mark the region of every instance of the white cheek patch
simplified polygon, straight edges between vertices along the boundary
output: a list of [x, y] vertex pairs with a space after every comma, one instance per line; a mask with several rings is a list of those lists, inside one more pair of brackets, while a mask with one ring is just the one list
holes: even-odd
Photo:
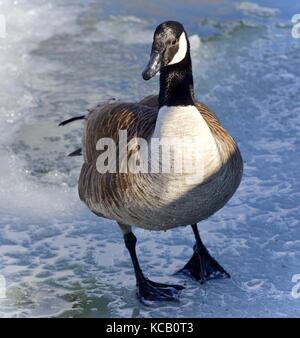
[[187, 51], [187, 40], [184, 32], [183, 32], [180, 37], [179, 42], [179, 48], [176, 54], [175, 54], [173, 58], [168, 64], [169, 65], [175, 64], [180, 62], [185, 58]]

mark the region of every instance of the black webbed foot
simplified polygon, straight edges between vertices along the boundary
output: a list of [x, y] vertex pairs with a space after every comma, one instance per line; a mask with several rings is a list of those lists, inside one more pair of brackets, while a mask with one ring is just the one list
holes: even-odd
[[198, 281], [202, 284], [207, 281], [213, 279], [217, 279], [230, 278], [230, 275], [225, 270], [209, 253], [206, 249], [199, 250], [195, 246], [193, 255], [186, 265], [180, 270], [176, 273], [184, 274]]
[[143, 280], [138, 281], [137, 286], [137, 295], [139, 299], [142, 303], [147, 305], [147, 300], [148, 302], [159, 301], [179, 301], [179, 297], [181, 292], [184, 288], [183, 286], [179, 285], [166, 284], [158, 283], [152, 281], [146, 278], [141, 279]]

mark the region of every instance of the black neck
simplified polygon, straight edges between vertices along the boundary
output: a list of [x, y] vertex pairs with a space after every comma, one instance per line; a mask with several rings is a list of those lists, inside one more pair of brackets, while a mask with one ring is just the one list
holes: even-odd
[[189, 48], [184, 59], [180, 62], [173, 65], [167, 66], [161, 69], [160, 81], [159, 106], [181, 106], [194, 105], [194, 91], [192, 69], [191, 58]]

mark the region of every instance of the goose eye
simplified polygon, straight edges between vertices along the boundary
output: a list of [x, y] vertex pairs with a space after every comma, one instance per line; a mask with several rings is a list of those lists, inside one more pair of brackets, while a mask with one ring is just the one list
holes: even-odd
[[171, 43], [173, 45], [175, 45], [177, 41], [176, 40], [175, 38]]

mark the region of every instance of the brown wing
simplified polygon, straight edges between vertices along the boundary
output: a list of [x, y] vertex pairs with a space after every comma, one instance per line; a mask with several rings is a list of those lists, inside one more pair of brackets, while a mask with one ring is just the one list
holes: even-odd
[[139, 103], [140, 104], [150, 107], [159, 109], [158, 108], [159, 104], [158, 99], [158, 95], [152, 95], [148, 96], [142, 99]]
[[117, 144], [119, 130], [127, 130], [128, 143], [133, 137], [139, 137], [147, 139], [150, 137], [154, 130], [158, 112], [158, 108], [149, 106], [141, 103], [112, 103], [104, 105], [99, 105], [90, 111], [90, 113], [87, 118], [83, 140], [83, 150], [86, 163], [92, 163], [99, 156], [99, 152], [96, 149], [96, 145], [99, 139], [104, 138], [112, 138]]
[[118, 203], [123, 200], [122, 192], [125, 192], [130, 181], [130, 175], [109, 173], [101, 174], [97, 171], [96, 165], [97, 159], [101, 152], [96, 149], [96, 145], [99, 139], [104, 138], [108, 138], [113, 139], [118, 149], [118, 134], [119, 130], [127, 130], [127, 138], [128, 142], [135, 137], [149, 139], [154, 131], [158, 111], [158, 107], [149, 105], [141, 102], [139, 103], [112, 103], [100, 105], [91, 110], [86, 119], [85, 131], [84, 131], [82, 148], [84, 157], [84, 163], [82, 167], [79, 182], [79, 193], [80, 197], [88, 206], [91, 210], [99, 215], [103, 216], [109, 208], [113, 208], [118, 209]]

